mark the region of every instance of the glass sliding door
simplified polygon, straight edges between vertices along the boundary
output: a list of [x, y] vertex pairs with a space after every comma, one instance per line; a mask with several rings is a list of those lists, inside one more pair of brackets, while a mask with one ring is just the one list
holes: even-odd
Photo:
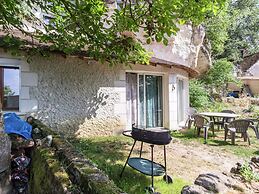
[[[131, 122], [131, 124], [137, 124], [148, 128], [155, 127], [163, 127], [163, 105], [162, 76], [150, 75], [131, 73], [126, 73], [127, 87], [127, 115]], [[134, 101], [137, 97], [137, 101]]]
[[126, 111], [127, 115], [127, 124], [129, 127], [133, 124], [138, 124], [138, 103], [138, 79], [137, 74], [133, 73], [126, 73], [126, 99], [127, 107]]
[[163, 125], [163, 111], [162, 90], [162, 76], [148, 75], [139, 75], [139, 105], [138, 103], [139, 111], [139, 124], [146, 127], [150, 128], [151, 127], [162, 127]]

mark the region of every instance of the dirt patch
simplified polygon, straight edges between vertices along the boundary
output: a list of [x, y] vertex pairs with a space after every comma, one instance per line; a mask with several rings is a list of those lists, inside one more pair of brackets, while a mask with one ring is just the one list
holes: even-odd
[[[202, 145], [197, 142], [193, 142], [187, 145], [186, 145], [178, 139], [174, 139], [170, 144], [166, 146], [167, 160], [167, 170], [169, 175], [175, 177], [179, 177], [192, 183], [194, 182], [197, 177], [201, 174], [209, 173], [218, 174], [225, 174], [230, 175], [230, 171], [233, 166], [238, 162], [244, 162], [244, 159], [239, 158], [235, 155], [214, 146]], [[154, 146], [154, 161], [164, 165], [164, 153], [163, 146]], [[243, 193], [247, 194], [251, 193], [244, 183], [231, 177], [229, 177], [234, 184], [239, 186], [246, 190], [242, 191], [235, 191], [230, 189], [229, 192], [234, 194]], [[142, 157], [150, 159], [151, 157], [150, 152], [150, 148], [148, 144], [144, 144], [143, 149]], [[134, 154], [138, 155], [139, 154], [138, 150], [140, 149], [140, 143], [137, 143]]]
[[[206, 145], [199, 145], [195, 143], [191, 145], [185, 145], [175, 138], [170, 144], [166, 146], [167, 160], [167, 170], [171, 175], [180, 177], [191, 182], [193, 182], [198, 175], [202, 173], [213, 172], [217, 173], [226, 172], [230, 172], [231, 167], [235, 166], [236, 162], [243, 160], [234, 155], [229, 153], [223, 152], [215, 147], [211, 148]], [[164, 165], [163, 146], [154, 146], [154, 155], [155, 161]], [[144, 144], [143, 149], [143, 154], [142, 154], [144, 158], [150, 158], [150, 147], [146, 144]], [[135, 150], [139, 150], [140, 146], [141, 145], [137, 145]], [[137, 151], [134, 152], [137, 154]]]

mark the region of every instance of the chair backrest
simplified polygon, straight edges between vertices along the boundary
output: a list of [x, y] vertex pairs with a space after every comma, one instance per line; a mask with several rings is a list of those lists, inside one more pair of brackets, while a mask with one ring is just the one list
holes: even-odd
[[230, 113], [235, 114], [235, 112], [231, 110], [222, 110], [221, 113]]
[[193, 114], [194, 122], [194, 126], [198, 128], [202, 128], [203, 127], [209, 122], [207, 118], [203, 117], [202, 115], [196, 114], [194, 116]]
[[230, 128], [234, 128], [236, 129], [236, 133], [241, 133], [246, 132], [251, 123], [251, 121], [246, 119], [238, 119], [230, 122], [228, 127]]

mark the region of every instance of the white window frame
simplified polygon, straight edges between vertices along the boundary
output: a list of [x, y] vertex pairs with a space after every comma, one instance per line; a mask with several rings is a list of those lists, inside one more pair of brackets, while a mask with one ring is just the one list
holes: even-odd
[[20, 112], [21, 104], [20, 96], [21, 94], [21, 60], [19, 59], [14, 59], [4, 58], [0, 58], [0, 66], [3, 67], [15, 67], [19, 69], [19, 75], [18, 73], [19, 77], [19, 107], [18, 112]]
[[[138, 90], [137, 88], [138, 105], [138, 112], [139, 114], [139, 75], [144, 75], [144, 83], [145, 81], [145, 75], [149, 75], [160, 76], [162, 77], [162, 97], [161, 97], [163, 101], [162, 100], [163, 116], [162, 114], [163, 119], [162, 126], [160, 127], [155, 127], [158, 128], [164, 128], [165, 124], [165, 97], [166, 93], [165, 88], [165, 77], [166, 73], [162, 72], [143, 71], [128, 70], [126, 70], [125, 73], [136, 73], [137, 75], [137, 84]], [[144, 110], [144, 123], [146, 123], [146, 113]], [[144, 98], [144, 108], [146, 104], [146, 103]], [[138, 114], [138, 122], [140, 118], [139, 117], [140, 115]], [[145, 90], [145, 83], [144, 85], [144, 92]], [[144, 97], [145, 98], [145, 94]]]

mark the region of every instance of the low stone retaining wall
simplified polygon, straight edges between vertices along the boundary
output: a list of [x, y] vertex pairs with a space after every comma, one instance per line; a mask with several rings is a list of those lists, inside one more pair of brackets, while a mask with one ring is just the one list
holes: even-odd
[[31, 171], [31, 175], [29, 191], [30, 194], [52, 194], [57, 193], [57, 194], [61, 193], [66, 194], [71, 193], [80, 193], [75, 190], [71, 181], [70, 180], [68, 175], [60, 163], [55, 156], [55, 150], [52, 148], [36, 148], [33, 152]]
[[96, 167], [90, 160], [86, 159], [83, 155], [76, 151], [74, 147], [67, 141], [61, 137], [56, 133], [44, 125], [39, 121], [36, 120], [34, 123], [39, 128], [40, 128], [45, 135], [52, 135], [53, 137], [52, 146], [48, 148], [44, 148], [38, 147], [33, 151], [32, 158], [31, 176], [30, 185], [30, 194], [48, 194], [79, 193], [104, 194], [121, 194], [124, 192], [116, 186], [113, 181], [110, 180], [107, 175]]
[[259, 106], [259, 98], [247, 97], [243, 98], [239, 98], [227, 97], [228, 98], [223, 98], [223, 102], [228, 103], [230, 104], [238, 110], [242, 110], [247, 109], [248, 111], [251, 107], [251, 105], [254, 105]]
[[249, 98], [240, 98], [226, 97], [228, 98], [223, 98], [223, 102], [232, 104], [232, 106], [237, 107], [244, 109], [248, 109], [251, 104], [251, 99]]

